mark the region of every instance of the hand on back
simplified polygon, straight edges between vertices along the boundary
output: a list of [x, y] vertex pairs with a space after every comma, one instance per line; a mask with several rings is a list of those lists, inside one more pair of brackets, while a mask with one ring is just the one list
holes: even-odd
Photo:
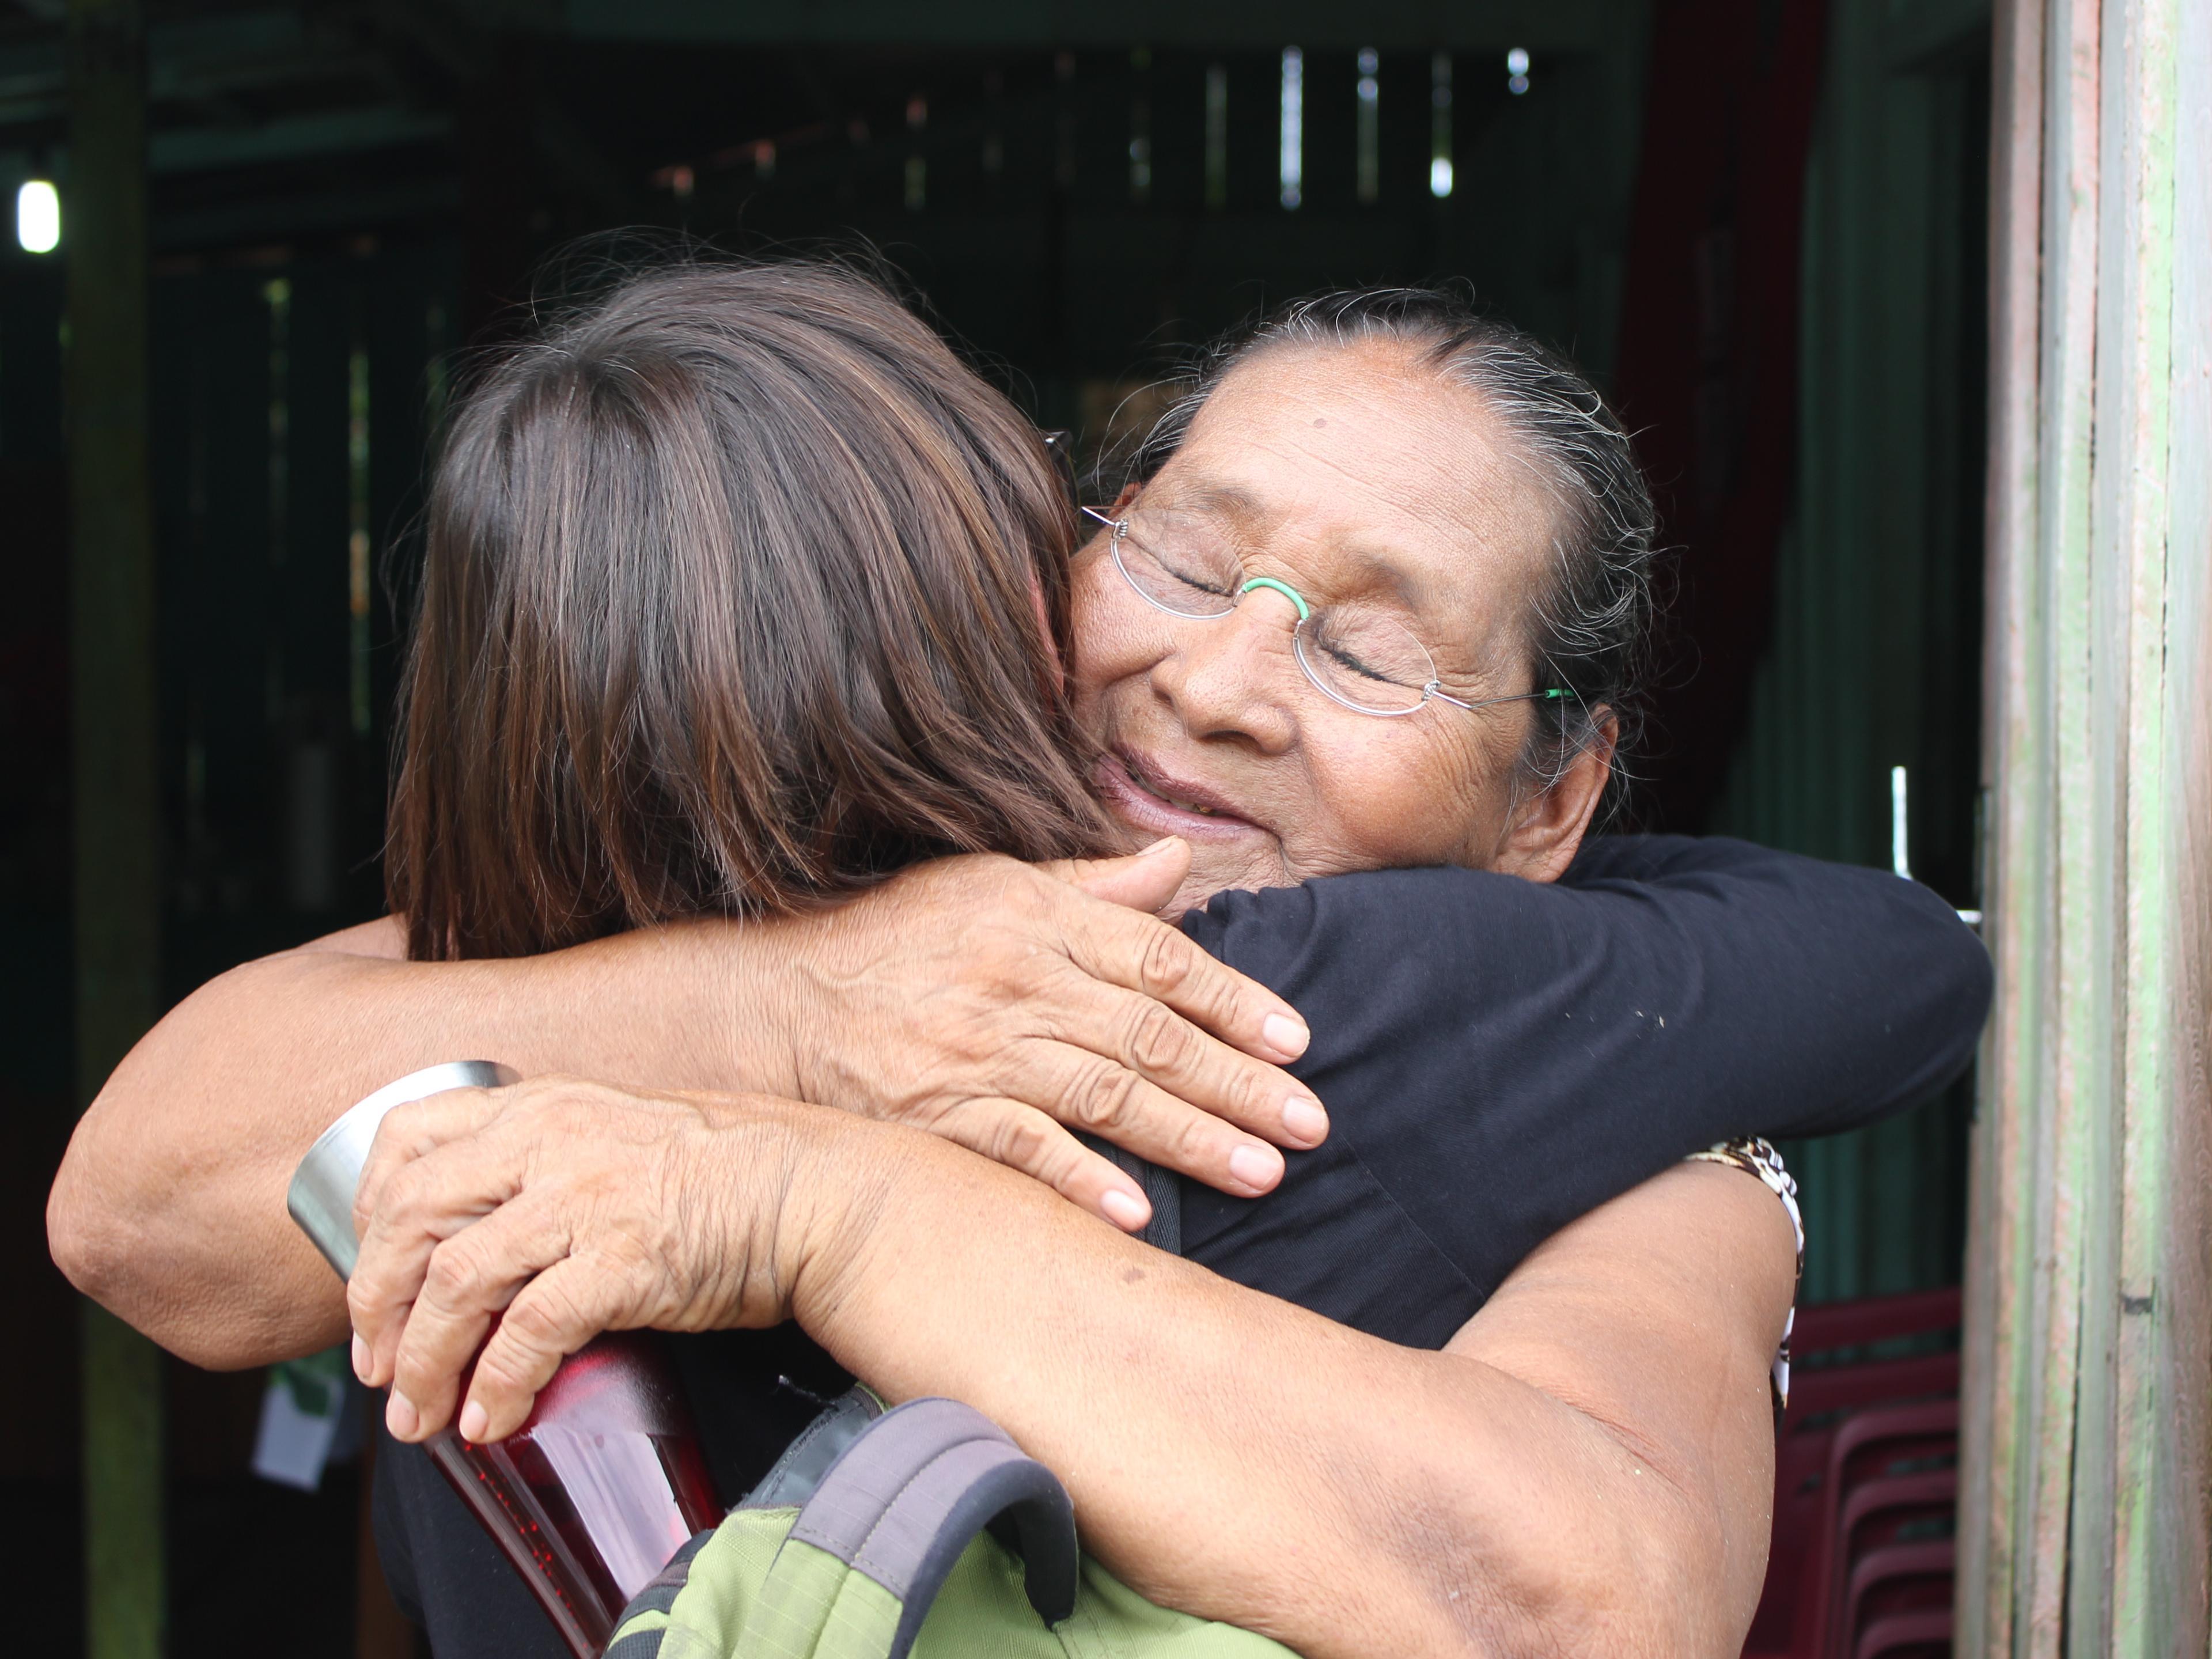
[[1133, 857], [1038, 867], [991, 855], [942, 860], [902, 873], [877, 890], [823, 914], [760, 924], [777, 983], [761, 988], [775, 1003], [805, 1098], [925, 1128], [1044, 1182], [1086, 1209], [1133, 1231], [1149, 1214], [1135, 1182], [1074, 1138], [1080, 1129], [1230, 1194], [1254, 1197], [1275, 1187], [1284, 1167], [1276, 1146], [1310, 1147], [1327, 1134], [1327, 1118], [1311, 1094], [1279, 1068], [1304, 1050], [1307, 1028], [1286, 1002], [1211, 957], [1150, 911], [1169, 903], [1188, 868], [1188, 846], [1172, 839]]

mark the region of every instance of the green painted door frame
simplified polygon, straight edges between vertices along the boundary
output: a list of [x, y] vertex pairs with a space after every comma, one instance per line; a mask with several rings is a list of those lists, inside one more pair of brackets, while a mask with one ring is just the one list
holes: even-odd
[[1989, 1656], [2203, 1654], [2207, 1649], [2212, 1326], [2205, 1176], [2212, 1163], [2212, 501], [2206, 477], [2212, 447], [2212, 9], [2193, 0], [1999, 0], [1995, 35], [1988, 642], [1985, 741], [1989, 938], [1998, 966], [1998, 1003], [1984, 1051], [1972, 1152], [1959, 1580], [1959, 1651]]

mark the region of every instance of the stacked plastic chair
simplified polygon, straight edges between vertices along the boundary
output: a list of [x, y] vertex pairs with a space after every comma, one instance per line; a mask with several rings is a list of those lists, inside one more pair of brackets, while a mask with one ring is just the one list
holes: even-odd
[[1796, 1364], [1778, 1451], [1773, 1539], [1765, 1589], [1745, 1648], [1746, 1659], [1933, 1659], [1950, 1653], [1957, 1469], [1960, 1297], [1956, 1289], [1803, 1308], [1792, 1345]]

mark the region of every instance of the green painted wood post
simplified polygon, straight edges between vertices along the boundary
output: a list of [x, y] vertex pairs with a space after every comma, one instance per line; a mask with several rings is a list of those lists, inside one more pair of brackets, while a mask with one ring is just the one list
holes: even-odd
[[2040, 500], [2038, 447], [2044, 28], [2033, 6], [1999, 5], [1992, 30], [1989, 452], [1984, 526], [1988, 546], [1984, 678], [1985, 833], [1990, 844], [1984, 886], [1986, 935], [2004, 991], [1984, 1038], [1978, 1071], [1981, 1097], [1970, 1165], [1962, 1400], [1962, 1511], [1958, 1537], [1958, 1651], [1970, 1656], [2012, 1653], [2024, 1413], [2034, 1346], [2027, 1338], [2036, 1135], [2026, 1109], [2043, 1054], [2039, 1026], [2045, 841], [2039, 791], [2019, 786], [2046, 766], [2048, 726], [2039, 716], [2044, 610], [2033, 576]]
[[[2124, 1639], [2144, 1651], [2204, 1654], [2212, 1636], [2212, 103], [2203, 94], [2212, 67], [2212, 8], [2185, 0], [2166, 16], [2174, 30], [2154, 43], [2172, 63], [2172, 217], [2160, 230], [2170, 236], [2170, 289], [2161, 687], [2164, 721], [2162, 751], [2143, 757], [2162, 776], [2167, 915], [2164, 1010], [2170, 1024], [2161, 1055], [2165, 1146], [2130, 1126], [2129, 1178], [2155, 1167], [2163, 1182], [2140, 1190], [2134, 1213], [2158, 1219], [2124, 1237], [2123, 1260], [2136, 1305], [2149, 1316], [2145, 1370], [2128, 1419], [2115, 1614]], [[2155, 1611], [2137, 1618], [2131, 1599]], [[2157, 822], [2146, 801], [2142, 820]]]
[[[2094, 523], [2095, 556], [2107, 573], [2105, 630], [2120, 719], [2108, 738], [2124, 777], [2113, 898], [2121, 934], [2117, 969], [2124, 1011], [2117, 1028], [2118, 1089], [2109, 1269], [2091, 1298], [2110, 1413], [2099, 1414], [2096, 1524], [2069, 1564], [2074, 1601], [2100, 1620], [2070, 1644], [2075, 1653], [2166, 1654], [2182, 1610], [2153, 1587], [2157, 1528], [2164, 1522], [2157, 1354], [2172, 1328], [2156, 1308], [2159, 1259], [2166, 1224], [2171, 1121], [2167, 1059], [2176, 1032], [2170, 996], [2173, 873], [2166, 759], [2169, 477], [2175, 462], [2195, 472], [2209, 457], [2177, 458], [2170, 444], [2174, 274], [2174, 152], [2181, 0], [2136, 0], [2105, 33], [2100, 111], [2107, 183], [2100, 201], [2099, 486]], [[2101, 1587], [2094, 1599], [2079, 1586], [2087, 1577]]]
[[2212, 76], [2212, 22], [2194, 0], [2006, 0], [1996, 33], [1989, 641], [1990, 932], [1999, 980], [1973, 1153], [1960, 1553], [1959, 1650], [1975, 1655], [2147, 1656], [2204, 1652], [2208, 1640], [2212, 1273], [2203, 1175], [2212, 1129], [2208, 896], [2212, 896], [2212, 738], [2205, 708], [2212, 614], [2212, 497], [2204, 483], [2212, 421], [2212, 122], [2184, 92]]
[[[148, 302], [144, 34], [139, 0], [70, 0], [68, 30], [70, 137], [64, 224], [68, 334], [65, 375], [71, 519], [71, 665], [76, 1007], [80, 1097], [87, 1102], [157, 1014], [160, 906], [152, 524], [147, 449]], [[160, 1355], [151, 1344], [104, 1311], [87, 1304], [83, 1328], [83, 1457], [88, 1651], [96, 1659], [152, 1659], [162, 1650], [165, 1598]]]

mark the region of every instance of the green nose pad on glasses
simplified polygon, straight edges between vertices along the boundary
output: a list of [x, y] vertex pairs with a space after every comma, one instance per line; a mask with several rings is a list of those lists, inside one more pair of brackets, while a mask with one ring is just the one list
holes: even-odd
[[[1249, 579], [1237, 590], [1241, 595], [1262, 588], [1277, 592], [1290, 600], [1296, 608], [1300, 623], [1310, 618], [1310, 606], [1293, 586], [1276, 578], [1261, 576]], [[1551, 702], [1570, 697], [1573, 693], [1566, 689], [1554, 688], [1538, 693], [1486, 700], [1485, 703], [1466, 704], [1455, 698], [1444, 699], [1463, 708], [1480, 708], [1494, 703], [1525, 700]], [[1436, 691], [1436, 684], [1432, 679], [1424, 693]]]
[[1310, 617], [1310, 607], [1296, 589], [1280, 580], [1265, 576], [1249, 579], [1239, 590], [1240, 594], [1262, 588], [1273, 590], [1288, 599], [1296, 607], [1301, 623]]

